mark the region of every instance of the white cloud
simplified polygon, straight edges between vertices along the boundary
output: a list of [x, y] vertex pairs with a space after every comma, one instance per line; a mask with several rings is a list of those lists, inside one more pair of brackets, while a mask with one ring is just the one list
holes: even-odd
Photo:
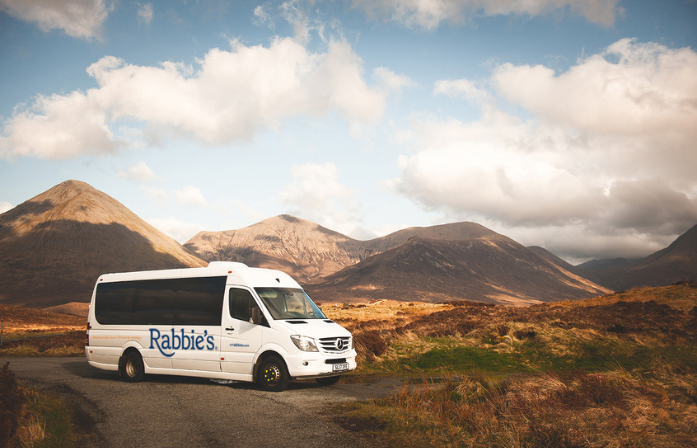
[[167, 206], [169, 194], [166, 189], [162, 188], [144, 187], [140, 187], [141, 191], [145, 192], [146, 196], [154, 200], [159, 206], [163, 207]]
[[67, 95], [39, 96], [31, 107], [17, 110], [4, 124], [4, 134], [0, 139], [0, 156], [33, 156], [41, 158], [65, 158], [87, 153], [112, 152], [128, 143], [118, 137], [129, 134], [123, 130], [118, 136], [110, 130], [121, 120], [133, 120], [145, 123], [149, 134], [163, 132], [173, 137], [192, 137], [206, 144], [217, 145], [249, 139], [261, 130], [279, 127], [285, 118], [299, 115], [324, 116], [335, 110], [352, 125], [372, 125], [380, 121], [383, 115], [387, 92], [369, 87], [363, 79], [362, 61], [347, 42], [339, 41], [330, 42], [325, 53], [312, 53], [291, 38], [275, 39], [269, 47], [244, 45], [233, 41], [231, 51], [211, 49], [195, 67], [169, 62], [156, 67], [131, 65], [118, 58], [106, 56], [86, 69], [100, 86], [84, 93], [77, 91]]
[[4, 201], [0, 201], [0, 214], [4, 213], [14, 208], [14, 206], [8, 202]]
[[385, 67], [379, 67], [374, 70], [374, 77], [378, 79], [386, 90], [392, 90], [397, 91], [403, 88], [416, 86], [417, 83], [405, 75], [399, 75]]
[[207, 205], [207, 201], [198, 187], [191, 186], [187, 186], [180, 190], [172, 191], [178, 203], [182, 205], [205, 206]]
[[0, 137], [0, 155], [9, 156], [33, 156], [48, 159], [56, 159], [74, 157], [81, 154], [114, 153], [122, 143], [116, 141], [108, 125], [106, 113], [95, 100], [93, 95], [76, 92], [66, 95], [38, 96], [31, 108], [15, 111], [12, 117], [4, 123], [4, 136]]
[[610, 46], [604, 54], [590, 56], [567, 71], [557, 76], [552, 69], [542, 66], [515, 66], [511, 64], [504, 64], [496, 70], [493, 80], [501, 95], [522, 106], [543, 119], [564, 126], [617, 135], [647, 135], [674, 132], [697, 136], [697, 54], [689, 48], [671, 49], [654, 43], [642, 44], [630, 39], [623, 39]]
[[243, 202], [239, 200], [233, 200], [232, 202], [242, 214], [245, 217], [256, 222], [259, 222], [269, 217], [265, 213], [254, 208], [249, 206]]
[[196, 223], [185, 222], [170, 216], [165, 218], [151, 218], [146, 221], [162, 232], [176, 240], [181, 244], [183, 244], [200, 231], [207, 230], [203, 224]]
[[331, 229], [357, 238], [361, 238], [367, 235], [371, 236], [375, 234], [365, 229], [362, 224], [362, 212], [360, 206], [354, 199], [354, 191], [349, 187], [341, 183], [338, 178], [338, 168], [332, 163], [327, 162], [323, 165], [315, 164], [308, 164], [290, 167], [294, 183], [285, 186], [279, 195], [280, 199], [289, 207], [289, 213], [320, 224]]
[[463, 98], [475, 103], [479, 103], [491, 101], [491, 97], [486, 91], [479, 87], [474, 83], [466, 79], [461, 79], [457, 80], [439, 80], [435, 82], [433, 93], [436, 94], [440, 94], [456, 98]]
[[0, 0], [0, 10], [16, 18], [36, 24], [42, 31], [47, 32], [56, 29], [62, 30], [68, 35], [72, 37], [91, 39], [100, 38], [103, 24], [111, 11], [111, 7], [106, 5], [103, 0]]
[[[438, 210], [451, 217], [493, 223], [494, 227], [533, 229], [539, 240], [550, 233], [558, 236], [549, 242], [559, 254], [581, 259], [587, 254], [583, 241], [611, 244], [603, 252], [636, 256], [638, 247], [658, 247], [697, 223], [697, 177], [693, 176], [697, 158], [693, 143], [697, 138], [697, 57], [691, 49], [673, 50], [654, 44], [639, 44], [625, 39], [610, 46], [605, 53], [584, 59], [560, 75], [545, 67], [503, 65], [493, 71], [491, 82], [499, 96], [488, 95], [467, 80], [438, 82], [434, 92], [476, 99], [485, 112], [482, 119], [468, 124], [454, 119], [413, 118], [406, 136], [414, 153], [398, 158], [402, 175], [387, 184], [429, 210]], [[527, 122], [496, 109], [493, 103], [505, 100], [524, 108], [534, 117]], [[561, 236], [565, 228], [577, 230]]]
[[618, 9], [619, 0], [534, 0], [530, 1], [510, 0], [439, 0], [435, 1], [421, 0], [351, 0], [354, 6], [363, 10], [370, 16], [376, 19], [381, 19], [399, 22], [406, 26], [433, 29], [439, 26], [443, 22], [449, 22], [455, 24], [462, 24], [473, 16], [513, 15], [536, 16], [559, 11], [568, 11], [575, 15], [579, 15], [594, 23], [608, 27], [614, 23]]
[[257, 5], [253, 12], [254, 16], [253, 23], [257, 26], [261, 26], [265, 25], [269, 27], [269, 29], [275, 29], [275, 24], [268, 11], [266, 7], [262, 5]]
[[124, 171], [124, 170], [119, 171], [117, 175], [119, 177], [138, 182], [150, 182], [161, 179], [144, 163], [146, 162], [140, 162], [139, 164], [131, 166]]
[[150, 2], [146, 4], [143, 4], [139, 6], [137, 14], [138, 22], [139, 23], [147, 25], [150, 25], [153, 19], [154, 9], [153, 11], [153, 6]]

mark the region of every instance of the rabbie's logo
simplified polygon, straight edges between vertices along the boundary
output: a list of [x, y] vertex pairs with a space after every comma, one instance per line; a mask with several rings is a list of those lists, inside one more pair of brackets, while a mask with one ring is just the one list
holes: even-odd
[[169, 357], [173, 356], [176, 352], [166, 353], [165, 350], [214, 350], [215, 346], [214, 335], [209, 335], [205, 329], [203, 335], [195, 335], [193, 328], [188, 336], [183, 328], [178, 333], [172, 328], [171, 335], [167, 333], [163, 334], [156, 328], [150, 328], [150, 349], [157, 348], [164, 356]]

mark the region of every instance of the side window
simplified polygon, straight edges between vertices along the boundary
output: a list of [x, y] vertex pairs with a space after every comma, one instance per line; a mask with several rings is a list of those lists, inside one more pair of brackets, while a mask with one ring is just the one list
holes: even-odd
[[233, 318], [249, 322], [251, 315], [251, 308], [255, 302], [250, 292], [244, 289], [231, 288], [229, 294], [229, 302], [230, 314]]

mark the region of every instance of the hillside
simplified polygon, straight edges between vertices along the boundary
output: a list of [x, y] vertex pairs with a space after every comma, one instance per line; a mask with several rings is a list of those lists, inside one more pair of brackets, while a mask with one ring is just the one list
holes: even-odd
[[345, 267], [356, 263], [365, 257], [365, 250], [361, 248], [360, 242], [337, 232], [332, 231], [312, 222], [286, 215], [279, 215], [242, 229], [217, 232], [200, 232], [185, 243], [185, 247], [196, 253], [205, 261], [234, 261], [246, 263], [251, 266], [282, 270], [300, 281], [304, 281], [328, 275]]
[[609, 291], [561, 268], [505, 236], [490, 231], [477, 233], [467, 240], [436, 240], [413, 237], [404, 244], [374, 256], [325, 278], [321, 282], [305, 286], [315, 300], [322, 302], [347, 302], [386, 299], [411, 302], [416, 301], [437, 302], [451, 300], [471, 300], [491, 303], [521, 305], [534, 303], [583, 298], [605, 293]]
[[666, 286], [682, 281], [697, 281], [697, 225], [695, 225], [667, 247], [639, 261], [623, 263], [619, 261], [607, 264], [599, 263], [588, 263], [577, 267], [585, 269], [578, 271], [582, 274], [586, 272], [585, 276], [608, 288], [618, 291], [639, 287], [651, 287]]
[[427, 239], [451, 241], [459, 241], [489, 236], [498, 235], [490, 229], [475, 223], [465, 222], [425, 227], [414, 227], [401, 230], [380, 238], [366, 241], [359, 241], [311, 222], [288, 215], [279, 215], [242, 229], [216, 232], [200, 232], [185, 243], [185, 247], [198, 254], [205, 261], [237, 261], [253, 266], [283, 270], [303, 282], [316, 282], [325, 277], [368, 258], [404, 244], [411, 238], [417, 237]]
[[32, 330], [59, 329], [68, 328], [72, 329], [77, 328], [84, 329], [86, 322], [86, 317], [77, 316], [44, 310], [39, 310], [18, 306], [0, 304], [0, 316], [2, 316], [4, 334]]
[[206, 264], [196, 256], [140, 218], [116, 200], [85, 183], [71, 180], [62, 183], [0, 215], [0, 302], [40, 308], [72, 302], [88, 302], [97, 277], [106, 272], [113, 272], [202, 266]]

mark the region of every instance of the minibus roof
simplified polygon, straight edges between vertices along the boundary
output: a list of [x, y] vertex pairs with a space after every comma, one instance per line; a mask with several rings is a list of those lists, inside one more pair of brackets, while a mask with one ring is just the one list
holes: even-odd
[[287, 274], [277, 270], [249, 267], [245, 264], [236, 262], [226, 262], [214, 261], [209, 263], [208, 267], [145, 271], [102, 274], [97, 283], [106, 282], [160, 279], [227, 276], [229, 284], [235, 284], [253, 287], [281, 287], [300, 288], [299, 284]]

